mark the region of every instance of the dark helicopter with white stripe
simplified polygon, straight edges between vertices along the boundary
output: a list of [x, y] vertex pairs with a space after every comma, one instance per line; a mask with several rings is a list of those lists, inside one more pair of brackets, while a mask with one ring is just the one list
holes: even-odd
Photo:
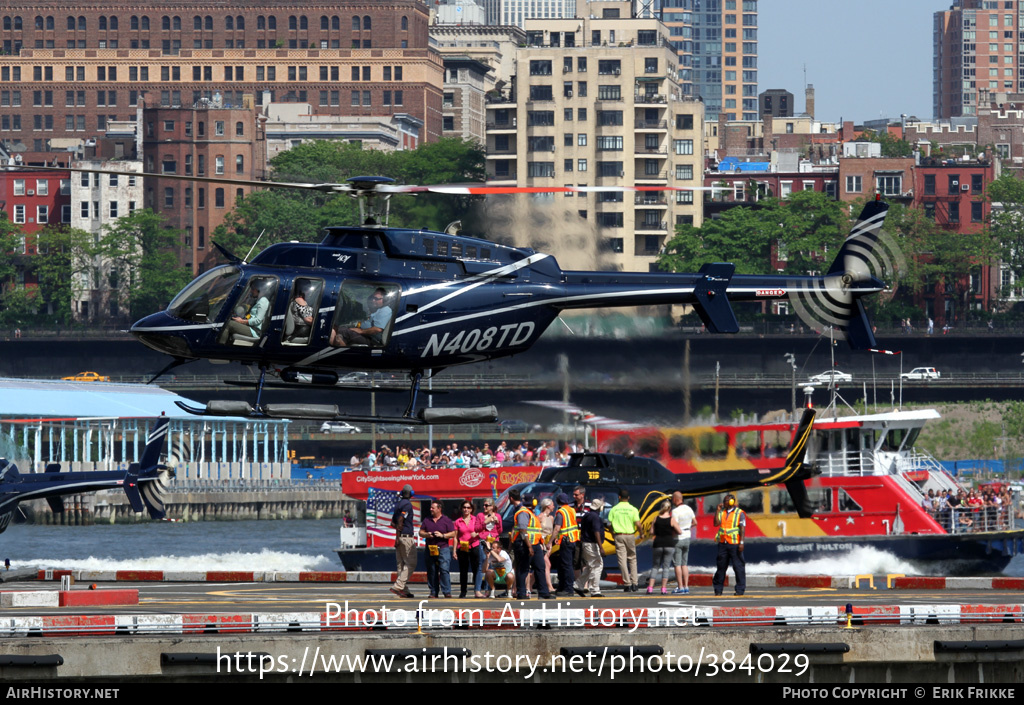
[[150, 433], [140, 462], [131, 464], [125, 471], [104, 471], [62, 472], [60, 464], [49, 464], [43, 473], [21, 473], [13, 462], [0, 458], [0, 533], [8, 527], [20, 502], [45, 498], [54, 514], [64, 510], [62, 496], [75, 495], [107, 489], [123, 489], [134, 512], [140, 513], [146, 510], [153, 519], [163, 519], [166, 515], [162, 494], [169, 478], [173, 476], [172, 469], [158, 462], [168, 433], [168, 419], [160, 418]]
[[[204, 408], [182, 407], [196, 414], [402, 422], [412, 424], [478, 422], [496, 419], [494, 406], [472, 409], [417, 409], [417, 391], [425, 372], [518, 354], [530, 348], [563, 311], [581, 308], [692, 304], [710, 333], [735, 333], [739, 327], [730, 302], [789, 298], [815, 328], [832, 327], [837, 337], [846, 337], [854, 348], [871, 348], [876, 344], [860, 298], [881, 291], [886, 259], [876, 246], [888, 206], [878, 201], [868, 203], [828, 272], [824, 276], [736, 275], [731, 263], [710, 263], [695, 273], [653, 273], [563, 270], [552, 255], [447, 232], [387, 226], [387, 204], [391, 195], [427, 192], [461, 195], [481, 195], [540, 191], [536, 188], [473, 186], [407, 186], [383, 177], [356, 177], [343, 184], [255, 182], [159, 175], [168, 178], [347, 193], [359, 199], [363, 225], [327, 227], [321, 243], [277, 243], [247, 261], [220, 249], [230, 262], [199, 275], [164, 310], [136, 322], [130, 330], [144, 345], [173, 357], [165, 370], [192, 360], [237, 361], [260, 369], [255, 402], [211, 402]], [[285, 382], [337, 387], [339, 374], [353, 370], [408, 372], [410, 397], [403, 416], [390, 418], [341, 413], [332, 405], [261, 404], [260, 396], [268, 369]], [[550, 192], [601, 191], [694, 190], [680, 187], [544, 187]]]

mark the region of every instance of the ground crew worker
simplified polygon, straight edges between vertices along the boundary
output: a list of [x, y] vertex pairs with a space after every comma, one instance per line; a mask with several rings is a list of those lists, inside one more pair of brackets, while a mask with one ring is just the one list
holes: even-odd
[[610, 511], [608, 517], [612, 527], [616, 549], [616, 553], [625, 592], [636, 592], [638, 583], [637, 561], [635, 544], [636, 536], [640, 528], [640, 519], [638, 510], [629, 503], [629, 492], [624, 488], [619, 490], [619, 501]]
[[[529, 599], [527, 595], [526, 576], [533, 570], [539, 592], [547, 586], [544, 564], [543, 538], [539, 520], [532, 510], [532, 498], [528, 496], [527, 501], [521, 501], [517, 490], [509, 490], [509, 499], [516, 508], [513, 519], [513, 529], [510, 536], [515, 557], [516, 598], [522, 600]], [[540, 593], [541, 598], [548, 599], [552, 596], [549, 592]]]
[[558, 580], [558, 587], [556, 591], [556, 596], [572, 597], [574, 595], [573, 586], [575, 581], [574, 566], [575, 551], [580, 537], [580, 533], [575, 509], [566, 493], [560, 493], [556, 498], [558, 509], [554, 518], [554, 544], [559, 547], [557, 572]]
[[743, 555], [746, 517], [745, 512], [738, 507], [735, 495], [729, 493], [723, 502], [717, 506], [714, 523], [718, 530], [715, 540], [717, 544], [717, 568], [713, 581], [714, 595], [722, 596], [728, 565], [732, 564], [736, 580], [735, 595], [743, 595], [745, 591], [745, 563]]

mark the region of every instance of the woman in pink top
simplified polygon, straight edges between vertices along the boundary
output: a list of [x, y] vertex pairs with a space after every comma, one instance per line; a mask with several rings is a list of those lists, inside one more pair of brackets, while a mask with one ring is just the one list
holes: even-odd
[[491, 544], [499, 540], [503, 528], [501, 515], [496, 514], [494, 500], [490, 499], [484, 499], [484, 512], [476, 515], [482, 529], [480, 532], [480, 537], [487, 545], [483, 547], [484, 554], [488, 553], [491, 549]]
[[483, 527], [477, 516], [473, 515], [473, 507], [471, 501], [467, 500], [461, 504], [461, 516], [455, 520], [456, 536], [456, 545], [460, 574], [460, 598], [465, 598], [467, 594], [467, 586], [468, 570], [472, 568], [474, 575], [475, 598], [483, 597], [482, 589], [483, 573], [481, 569], [482, 560], [481, 543], [481, 531]]

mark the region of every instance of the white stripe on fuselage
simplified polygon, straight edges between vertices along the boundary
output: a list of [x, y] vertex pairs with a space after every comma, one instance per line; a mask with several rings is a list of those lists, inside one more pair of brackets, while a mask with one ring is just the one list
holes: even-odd
[[[396, 325], [407, 319], [457, 296], [470, 291], [484, 284], [488, 283], [495, 278], [506, 275], [528, 266], [549, 256], [542, 253], [536, 253], [518, 262], [475, 275], [462, 281], [457, 289], [429, 303], [419, 307], [416, 312], [406, 313], [396, 319]], [[453, 282], [443, 282], [416, 289], [412, 289], [404, 293], [403, 297], [451, 286]]]

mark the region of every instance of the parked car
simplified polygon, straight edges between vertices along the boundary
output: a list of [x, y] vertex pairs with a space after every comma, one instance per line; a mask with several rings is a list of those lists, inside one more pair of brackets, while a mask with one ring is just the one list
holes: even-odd
[[100, 375], [93, 371], [84, 371], [71, 376], [63, 377], [62, 380], [94, 382], [109, 382], [111, 377]]
[[839, 370], [828, 370], [817, 375], [811, 376], [807, 382], [812, 385], [821, 384], [830, 384], [833, 380], [838, 383], [841, 382], [851, 382], [853, 378], [851, 374], [845, 373]]
[[370, 373], [363, 371], [356, 371], [343, 374], [338, 381], [338, 385], [367, 385], [371, 378]]
[[531, 429], [530, 424], [520, 419], [503, 419], [498, 422], [499, 429], [502, 433], [521, 434], [528, 433]]
[[319, 430], [323, 433], [335, 433], [354, 434], [362, 432], [360, 428], [348, 423], [344, 421], [328, 421], [323, 423]]
[[900, 378], [907, 380], [918, 380], [939, 379], [941, 374], [935, 367], [917, 367], [908, 372], [902, 373]]

